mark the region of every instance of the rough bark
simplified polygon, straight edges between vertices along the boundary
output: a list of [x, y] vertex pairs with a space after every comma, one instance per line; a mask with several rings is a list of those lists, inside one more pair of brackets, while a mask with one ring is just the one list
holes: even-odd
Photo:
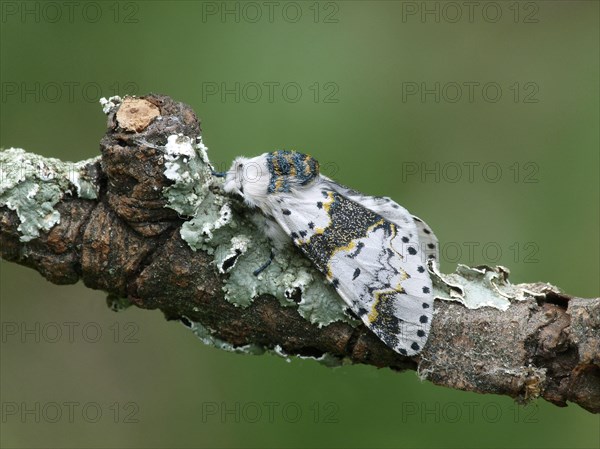
[[191, 108], [164, 96], [151, 95], [141, 98], [147, 106], [109, 114], [107, 133], [101, 142], [102, 159], [86, 167], [89, 176], [99, 187], [98, 199], [87, 199], [66, 195], [54, 206], [61, 216], [60, 223], [29, 242], [21, 242], [20, 219], [9, 207], [0, 207], [0, 246], [2, 259], [31, 267], [55, 284], [73, 284], [81, 278], [87, 287], [107, 291], [111, 297], [126, 298], [140, 308], [162, 310], [167, 318], [201, 323], [214, 337], [235, 347], [254, 345], [294, 355], [319, 358], [325, 354], [336, 359], [399, 370], [412, 369], [436, 384], [463, 390], [508, 395], [519, 400], [528, 400], [539, 396], [561, 407], [571, 401], [594, 413], [600, 413], [600, 299], [573, 298], [543, 283], [522, 285], [531, 295], [521, 301], [515, 301], [504, 311], [489, 307], [470, 309], [456, 302], [436, 300], [431, 334], [423, 353], [413, 358], [402, 357], [387, 347], [363, 326], [339, 321], [320, 327], [303, 318], [295, 307], [283, 306], [278, 299], [268, 295], [259, 296], [247, 307], [236, 306], [224, 298], [222, 286], [227, 274], [220, 274], [214, 265], [212, 256], [201, 250], [193, 251], [180, 235], [180, 229], [186, 218], [166, 206], [163, 189], [172, 183], [164, 175], [163, 147], [169, 135], [180, 133], [192, 137], [200, 134], [199, 122]]

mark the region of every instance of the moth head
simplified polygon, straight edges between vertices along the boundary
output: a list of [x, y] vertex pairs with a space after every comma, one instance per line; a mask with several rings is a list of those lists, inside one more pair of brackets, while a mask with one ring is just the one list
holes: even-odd
[[308, 155], [292, 151], [284, 151], [280, 150], [249, 159], [242, 157], [236, 158], [226, 176], [224, 191], [241, 195], [250, 206], [257, 206], [266, 211], [269, 201], [273, 196], [289, 194], [296, 190], [304, 188], [313, 183], [319, 176], [319, 164], [315, 159]]
[[252, 158], [239, 157], [235, 159], [230, 169], [226, 172], [224, 188], [226, 192], [239, 195], [251, 206], [256, 206], [260, 207], [266, 196], [270, 179], [264, 155]]

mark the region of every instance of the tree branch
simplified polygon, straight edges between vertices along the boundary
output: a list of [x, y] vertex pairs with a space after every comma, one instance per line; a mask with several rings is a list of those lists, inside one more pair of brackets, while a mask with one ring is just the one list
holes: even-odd
[[101, 157], [73, 164], [12, 149], [1, 152], [0, 194], [1, 258], [31, 267], [55, 284], [70, 284], [82, 279], [87, 287], [107, 291], [109, 305], [116, 310], [132, 304], [144, 309], [161, 309], [167, 318], [181, 320], [207, 344], [237, 352], [261, 353], [268, 349], [285, 356], [311, 357], [325, 364], [362, 363], [399, 370], [416, 369], [421, 377], [443, 386], [476, 392], [503, 394], [524, 401], [540, 396], [561, 407], [571, 400], [592, 412], [600, 412], [600, 299], [574, 298], [545, 283], [511, 285], [504, 267], [459, 267], [453, 275], [443, 275], [430, 265], [436, 293], [435, 313], [430, 338], [421, 355], [409, 359], [392, 351], [346, 311], [343, 302], [306, 259], [293, 249], [276, 257], [274, 263], [257, 278], [251, 272], [269, 257], [269, 243], [256, 225], [257, 212], [245, 208], [242, 204], [222, 193], [219, 180], [212, 177], [196, 114], [188, 106], [161, 95], [150, 95], [137, 99], [112, 98], [104, 103], [109, 128], [101, 143]]

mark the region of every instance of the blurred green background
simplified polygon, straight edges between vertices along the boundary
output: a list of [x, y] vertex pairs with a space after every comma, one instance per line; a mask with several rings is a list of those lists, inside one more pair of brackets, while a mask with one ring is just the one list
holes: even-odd
[[[599, 295], [599, 2], [592, 1], [480, 2], [470, 8], [461, 2], [166, 2], [2, 2], [0, 71], [2, 87], [0, 145], [75, 161], [97, 155], [106, 120], [97, 101], [100, 96], [161, 92], [191, 105], [203, 122], [204, 140], [217, 167], [226, 167], [236, 155], [256, 155], [279, 147], [313, 153], [329, 176], [364, 192], [390, 196], [430, 223], [442, 243], [442, 269], [448, 273], [459, 263], [508, 265], [513, 282], [551, 281], [573, 295], [588, 297]], [[469, 448], [548, 447], [600, 447], [599, 418], [574, 405], [562, 409], [541, 401], [523, 409], [507, 398], [454, 391], [420, 381], [414, 371], [400, 374], [359, 365], [329, 369], [311, 361], [235, 355], [206, 347], [181, 325], [166, 322], [160, 313], [131, 309], [116, 315], [105, 306], [104, 294], [81, 286], [56, 287], [31, 270], [1, 261], [1, 447], [157, 448], [220, 447], [446, 447]]]

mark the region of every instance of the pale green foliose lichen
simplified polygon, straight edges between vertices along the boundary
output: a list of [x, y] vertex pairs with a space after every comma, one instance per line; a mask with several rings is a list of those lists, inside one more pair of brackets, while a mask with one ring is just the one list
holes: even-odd
[[105, 97], [101, 97], [99, 101], [102, 107], [103, 111], [103, 113], [108, 114], [112, 110], [122, 103], [122, 98], [119, 96], [112, 96], [107, 99]]
[[269, 259], [271, 246], [261, 226], [265, 219], [259, 211], [246, 208], [238, 201], [225, 195], [222, 189], [222, 181], [212, 175], [212, 167], [208, 159], [206, 147], [199, 138], [195, 142], [187, 136], [170, 136], [165, 147], [165, 176], [174, 183], [163, 191], [169, 207], [190, 218], [181, 226], [180, 236], [194, 250], [201, 249], [213, 255], [216, 268], [220, 273], [227, 274], [223, 287], [226, 299], [238, 306], [245, 307], [251, 304], [253, 299], [263, 294], [268, 294], [278, 298], [282, 306], [296, 306], [300, 314], [312, 323], [322, 326], [337, 321], [342, 321], [354, 324], [359, 323], [344, 312], [347, 306], [319, 272], [291, 244], [289, 250], [278, 252], [272, 264], [256, 277], [253, 272]]
[[168, 201], [168, 206], [184, 216], [196, 216], [200, 210], [203, 202], [209, 194], [208, 187], [211, 181], [211, 174], [209, 165], [203, 160], [201, 149], [203, 145], [199, 137], [195, 143], [191, 138], [181, 135], [170, 135], [164, 149], [165, 171], [165, 177], [174, 183], [165, 188], [163, 192]]
[[95, 183], [86, 173], [85, 167], [98, 161], [98, 157], [74, 163], [66, 162], [53, 158], [47, 158], [31, 153], [19, 148], [12, 148], [0, 151], [0, 207], [5, 206], [17, 213], [20, 223], [18, 229], [21, 233], [20, 240], [26, 242], [38, 237], [41, 231], [48, 231], [60, 221], [60, 213], [53, 207], [66, 195], [73, 195], [86, 199], [96, 199], [98, 194], [98, 187]]
[[459, 302], [469, 309], [477, 309], [483, 307], [492, 307], [504, 311], [510, 307], [512, 300], [520, 301], [531, 297], [540, 296], [539, 293], [531, 292], [521, 287], [511, 284], [508, 279], [509, 271], [506, 267], [498, 266], [493, 268], [488, 266], [469, 267], [461, 264], [457, 266], [455, 273], [447, 274], [440, 273], [436, 264], [429, 262], [429, 269], [433, 283], [433, 292], [436, 299]]

